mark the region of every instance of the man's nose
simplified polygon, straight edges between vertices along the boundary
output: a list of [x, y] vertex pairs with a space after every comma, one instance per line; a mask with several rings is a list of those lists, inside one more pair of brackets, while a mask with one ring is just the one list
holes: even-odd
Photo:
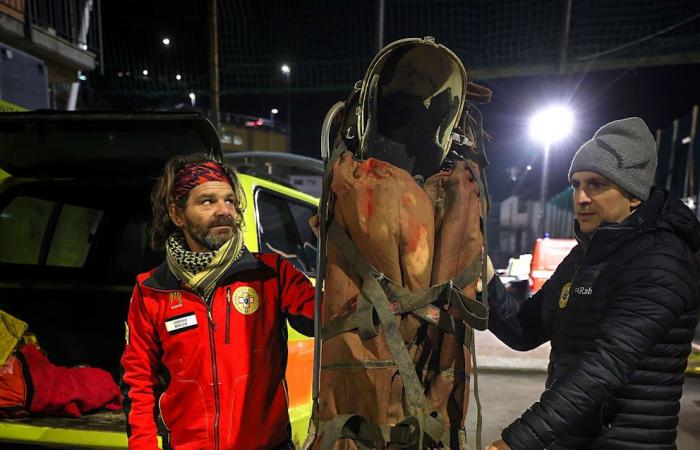
[[215, 214], [220, 215], [231, 215], [231, 209], [226, 201], [220, 201], [215, 203]]
[[584, 189], [580, 188], [574, 191], [574, 202], [577, 204], [586, 204], [591, 202], [590, 198], [587, 194]]

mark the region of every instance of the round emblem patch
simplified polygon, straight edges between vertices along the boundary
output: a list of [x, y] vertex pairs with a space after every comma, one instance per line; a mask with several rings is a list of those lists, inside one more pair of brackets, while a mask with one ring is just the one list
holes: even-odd
[[567, 306], [570, 294], [570, 290], [572, 283], [568, 281], [562, 288], [559, 299], [559, 306], [561, 310]]
[[252, 314], [258, 310], [260, 303], [260, 298], [256, 290], [248, 286], [237, 288], [234, 292], [231, 300], [234, 304], [236, 310], [245, 315], [249, 315]]

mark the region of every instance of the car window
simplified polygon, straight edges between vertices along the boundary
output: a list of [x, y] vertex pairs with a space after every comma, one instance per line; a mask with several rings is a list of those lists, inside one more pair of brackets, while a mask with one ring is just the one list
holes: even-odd
[[307, 222], [309, 217], [315, 214], [315, 206], [303, 203], [290, 198], [261, 189], [258, 189], [255, 195], [259, 244], [261, 252], [273, 252], [282, 256], [308, 275], [314, 275], [316, 246], [315, 240]]
[[26, 196], [19, 196], [11, 201], [0, 213], [0, 262], [12, 264], [45, 265], [63, 267], [82, 267], [85, 263], [97, 228], [102, 218], [103, 211], [69, 204], [64, 204]]
[[45, 233], [54, 204], [53, 202], [31, 197], [21, 196], [13, 199], [0, 213], [0, 262], [14, 264], [38, 264]]
[[97, 228], [102, 218], [103, 212], [99, 210], [64, 204], [61, 211], [50, 245], [46, 265], [64, 267], [83, 267]]

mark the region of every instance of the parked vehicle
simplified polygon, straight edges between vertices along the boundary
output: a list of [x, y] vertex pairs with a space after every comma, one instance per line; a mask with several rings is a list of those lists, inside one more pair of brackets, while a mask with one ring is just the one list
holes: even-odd
[[576, 245], [577, 241], [574, 239], [563, 239], [537, 238], [533, 251], [530, 272], [530, 279], [529, 283], [530, 291], [533, 294], [541, 288], [545, 281], [551, 277], [557, 267]]
[[[124, 347], [124, 325], [136, 274], [157, 266], [165, 257], [148, 249], [149, 193], [166, 160], [174, 155], [206, 150], [222, 156], [218, 137], [211, 123], [200, 113], [151, 113], [117, 114], [33, 112], [0, 114], [0, 216], [0, 308], [27, 322], [53, 363], [65, 366], [85, 364], [106, 369], [116, 380], [119, 376], [119, 359]], [[241, 173], [240, 179], [248, 204], [244, 217], [244, 239], [250, 251], [279, 252], [309, 276], [314, 278], [316, 241], [306, 221], [317, 209], [317, 199], [280, 183]], [[0, 421], [0, 442], [95, 448], [127, 448], [124, 413], [102, 411], [76, 419], [48, 417]], [[293, 437], [299, 443], [305, 438], [310, 412], [313, 341], [289, 328], [287, 376]]]

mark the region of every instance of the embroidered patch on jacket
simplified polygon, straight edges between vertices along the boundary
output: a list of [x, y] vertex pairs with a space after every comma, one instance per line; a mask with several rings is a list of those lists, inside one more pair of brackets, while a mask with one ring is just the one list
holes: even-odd
[[170, 335], [174, 335], [193, 328], [197, 328], [198, 324], [196, 316], [194, 312], [191, 312], [169, 318], [165, 320], [166, 329]]
[[562, 288], [559, 299], [559, 305], [560, 309], [562, 309], [566, 307], [568, 303], [570, 295], [570, 290], [572, 283], [568, 281]]
[[182, 307], [182, 303], [181, 292], [177, 291], [176, 291], [169, 293], [169, 297], [170, 307], [172, 309], [174, 309]]
[[254, 313], [258, 310], [260, 303], [260, 299], [259, 295], [254, 288], [247, 286], [237, 288], [234, 292], [232, 300], [237, 311], [245, 315], [249, 315]]

